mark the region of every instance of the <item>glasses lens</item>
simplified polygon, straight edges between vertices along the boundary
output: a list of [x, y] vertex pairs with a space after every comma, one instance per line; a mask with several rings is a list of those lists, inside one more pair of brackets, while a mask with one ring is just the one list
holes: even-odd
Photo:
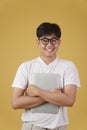
[[51, 39], [50, 40], [51, 44], [56, 45], [58, 43], [58, 39], [54, 38], [53, 38]]
[[40, 39], [42, 44], [45, 45], [47, 45], [49, 41], [47, 38], [42, 38], [44, 39]]

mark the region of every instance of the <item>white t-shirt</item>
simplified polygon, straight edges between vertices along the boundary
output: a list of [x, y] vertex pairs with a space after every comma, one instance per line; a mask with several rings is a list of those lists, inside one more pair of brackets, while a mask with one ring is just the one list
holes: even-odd
[[[34, 59], [33, 60], [22, 63], [19, 67], [13, 82], [12, 87], [17, 87], [23, 89], [25, 89], [28, 84], [31, 83], [31, 74], [34, 73], [44, 73], [59, 74], [61, 77], [61, 87], [63, 87], [67, 85], [72, 84], [77, 85], [75, 86], [80, 87], [80, 83], [78, 74], [77, 69], [73, 62], [57, 58], [54, 61], [47, 65], [39, 56], [38, 58]], [[45, 128], [45, 127], [48, 128], [52, 129], [57, 127], [66, 125], [70, 122], [68, 120], [67, 109], [66, 107], [62, 107], [60, 106], [57, 114], [38, 113], [32, 113], [32, 111], [30, 110], [25, 110], [22, 115], [22, 121], [31, 121], [34, 125], [39, 126]]]

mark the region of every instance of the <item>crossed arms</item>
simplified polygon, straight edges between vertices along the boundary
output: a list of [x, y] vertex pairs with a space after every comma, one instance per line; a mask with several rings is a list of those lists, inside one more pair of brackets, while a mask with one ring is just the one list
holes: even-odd
[[[14, 87], [12, 89], [12, 107], [15, 109], [26, 109], [34, 107], [46, 102], [49, 102], [59, 106], [66, 106], [70, 107], [74, 104], [76, 96], [77, 88], [75, 85], [70, 84], [70, 85], [65, 86], [65, 88], [63, 92], [61, 89], [56, 88], [49, 91], [41, 89], [34, 85], [30, 85], [26, 88], [28, 89], [26, 90]], [[27, 93], [27, 95], [24, 94]]]

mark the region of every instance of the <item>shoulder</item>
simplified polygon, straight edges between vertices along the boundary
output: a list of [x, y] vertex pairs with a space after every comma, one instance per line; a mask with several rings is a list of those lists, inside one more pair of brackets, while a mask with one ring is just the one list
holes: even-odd
[[34, 58], [34, 59], [22, 62], [19, 66], [19, 69], [24, 69], [29, 70], [32, 64], [36, 64], [34, 63], [38, 61], [38, 58]]
[[72, 61], [64, 59], [58, 58], [57, 57], [57, 62], [61, 65], [66, 67], [71, 66], [75, 66], [75, 63]]
[[59, 67], [60, 69], [68, 72], [69, 71], [78, 71], [77, 68], [76, 64], [72, 61], [64, 59], [59, 59], [58, 57], [57, 62], [58, 69]]

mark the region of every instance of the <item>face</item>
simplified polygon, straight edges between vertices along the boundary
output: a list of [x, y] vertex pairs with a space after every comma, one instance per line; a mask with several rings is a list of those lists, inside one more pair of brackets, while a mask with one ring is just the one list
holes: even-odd
[[40, 50], [40, 56], [43, 58], [51, 58], [55, 59], [56, 57], [57, 52], [60, 44], [60, 39], [59, 39], [53, 34], [51, 35], [49, 35], [40, 37], [40, 39], [38, 39], [38, 43]]

